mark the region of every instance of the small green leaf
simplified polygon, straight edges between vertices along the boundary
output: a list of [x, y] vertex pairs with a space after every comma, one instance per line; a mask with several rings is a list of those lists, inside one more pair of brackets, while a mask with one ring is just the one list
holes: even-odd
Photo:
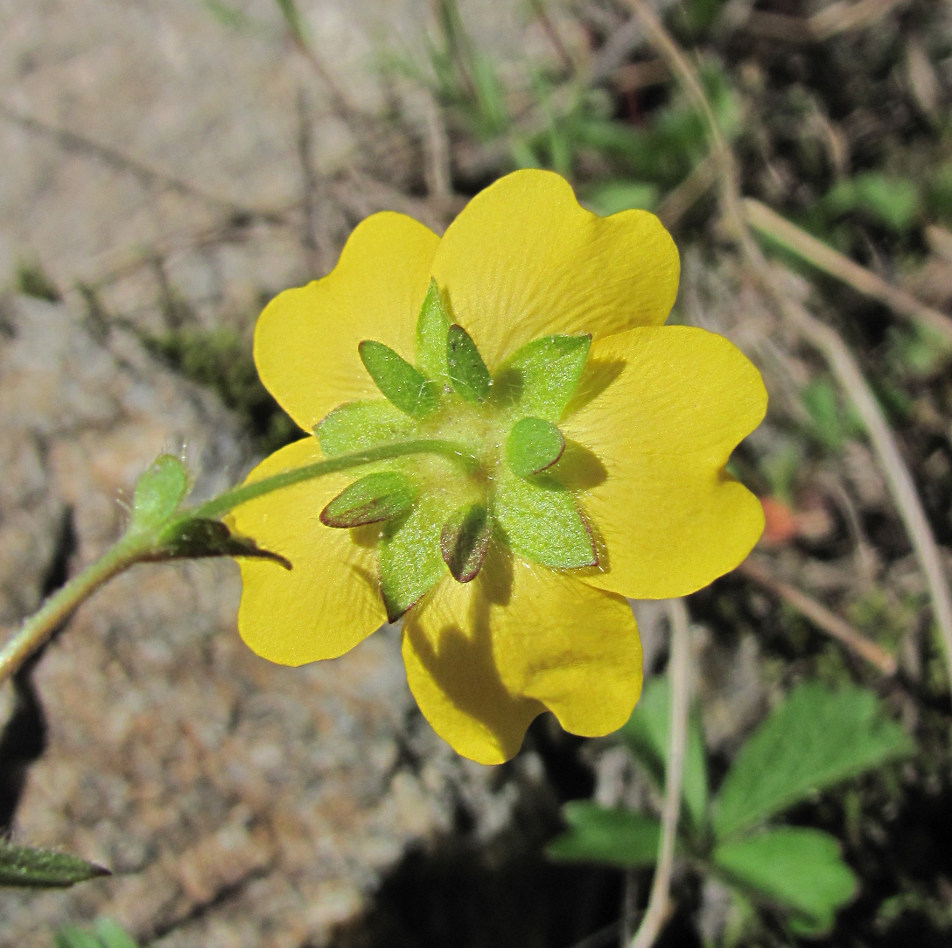
[[320, 515], [321, 522], [330, 527], [350, 528], [386, 520], [407, 512], [413, 503], [416, 492], [410, 480], [402, 473], [386, 471], [370, 474], [351, 484], [326, 505]]
[[500, 369], [495, 380], [501, 401], [517, 405], [525, 414], [555, 423], [559, 421], [580, 380], [591, 343], [591, 336], [587, 334], [578, 336], [552, 335], [531, 341], [512, 355]]
[[323, 453], [328, 456], [344, 454], [385, 443], [402, 440], [412, 435], [414, 428], [412, 420], [388, 401], [382, 400], [354, 401], [345, 403], [332, 410], [316, 427], [316, 433]]
[[189, 478], [184, 463], [177, 457], [167, 454], [159, 457], [140, 477], [135, 488], [133, 504], [133, 517], [136, 524], [146, 527], [158, 528], [164, 525], [174, 513], [189, 490]]
[[511, 471], [519, 477], [526, 477], [544, 470], [557, 462], [565, 449], [565, 440], [558, 428], [552, 423], [532, 416], [520, 420], [512, 428], [506, 442], [506, 458]]
[[259, 547], [253, 539], [233, 534], [227, 525], [215, 519], [196, 517], [185, 517], [171, 524], [161, 535], [159, 545], [147, 556], [142, 558], [147, 561], [162, 561], [172, 559], [191, 559], [226, 556], [233, 557], [246, 557], [273, 560], [288, 570], [292, 569], [292, 564], [283, 556]]
[[[619, 733], [633, 755], [643, 763], [657, 788], [663, 790], [665, 781], [669, 736], [670, 702], [670, 685], [667, 678], [654, 678], [646, 687], [629, 720]], [[703, 732], [700, 715], [693, 708], [689, 722], [682, 783], [682, 797], [694, 833], [702, 833], [707, 823], [708, 780]]]
[[576, 505], [572, 494], [552, 480], [539, 477], [528, 480], [519, 478], [504, 469], [498, 474], [496, 504], [493, 512], [513, 552], [541, 565], [557, 568], [573, 568], [596, 565], [598, 560], [592, 535]]
[[97, 919], [94, 928], [94, 934], [76, 926], [68, 925], [57, 930], [54, 941], [54, 948], [137, 948], [137, 944], [122, 928], [119, 924], [108, 918]]
[[473, 340], [461, 326], [454, 324], [448, 328], [446, 347], [446, 359], [449, 378], [456, 391], [467, 401], [475, 403], [484, 401], [489, 392], [491, 384], [491, 376]]
[[380, 391], [389, 401], [404, 413], [415, 418], [421, 418], [435, 411], [439, 404], [439, 392], [438, 387], [392, 349], [384, 344], [366, 339], [358, 347], [361, 360]]
[[444, 384], [448, 381], [447, 356], [447, 335], [450, 325], [450, 321], [445, 312], [441, 301], [440, 290], [432, 278], [419, 315], [416, 328], [416, 358], [417, 366], [428, 379]]
[[13, 845], [4, 840], [0, 840], [0, 886], [49, 887], [67, 887], [93, 878], [111, 875], [109, 870], [72, 855], [53, 851]]
[[731, 884], [750, 890], [753, 897], [777, 903], [795, 914], [792, 922], [799, 933], [811, 936], [823, 935], [832, 928], [836, 911], [853, 897], [858, 886], [854, 872], [841, 860], [839, 844], [835, 838], [821, 831], [803, 828], [781, 827], [723, 843], [714, 850], [712, 860]]
[[442, 556], [452, 575], [459, 583], [466, 583], [475, 578], [481, 567], [487, 551], [491, 535], [491, 520], [485, 507], [480, 504], [475, 504], [470, 507], [458, 510], [443, 526], [440, 540]]
[[441, 550], [441, 530], [446, 514], [441, 498], [428, 497], [424, 495], [405, 517], [389, 521], [384, 528], [379, 547], [378, 567], [382, 593], [390, 622], [396, 621], [447, 573]]
[[884, 717], [874, 694], [851, 685], [833, 692], [817, 682], [805, 682], [792, 691], [742, 747], [721, 786], [713, 816], [713, 826], [720, 839], [763, 821], [812, 794], [912, 751], [912, 741], [898, 724]]
[[609, 809], [588, 801], [576, 801], [565, 804], [562, 813], [568, 825], [567, 831], [554, 839], [546, 848], [546, 856], [558, 861], [598, 863], [624, 868], [636, 868], [654, 865], [657, 858], [661, 831], [658, 819], [625, 809]]

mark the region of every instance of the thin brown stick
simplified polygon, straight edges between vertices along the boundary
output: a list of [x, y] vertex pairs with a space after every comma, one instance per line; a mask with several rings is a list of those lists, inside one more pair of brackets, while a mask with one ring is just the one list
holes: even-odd
[[807, 341], [821, 352], [855, 407], [865, 427], [874, 451], [879, 458], [887, 485], [914, 548], [927, 584], [941, 644], [945, 653], [947, 676], [952, 691], [952, 592], [944, 575], [940, 552], [912, 479], [892, 432], [858, 364], [839, 335], [778, 289], [770, 267], [753, 236], [744, 212], [734, 156], [720, 132], [707, 97], [693, 67], [644, 0], [627, 0], [640, 17], [658, 52], [666, 59], [705, 118], [713, 152], [720, 157], [721, 201], [726, 220], [749, 263], [764, 295], [796, 326]]
[[861, 293], [876, 299], [892, 309], [898, 314], [927, 325], [952, 342], [952, 318], [940, 311], [926, 305], [827, 245], [757, 200], [747, 197], [742, 203], [744, 217], [754, 229], [776, 241], [799, 257], [828, 274], [846, 283]]
[[670, 887], [673, 870], [677, 829], [681, 806], [684, 763], [690, 701], [690, 681], [691, 677], [689, 616], [683, 599], [672, 599], [667, 604], [668, 618], [671, 634], [669, 665], [670, 692], [669, 735], [665, 785], [665, 795], [662, 807], [662, 829], [659, 853], [646, 912], [629, 948], [651, 948], [671, 914]]
[[865, 637], [849, 623], [790, 583], [775, 578], [762, 563], [750, 557], [738, 568], [738, 572], [785, 601], [820, 629], [839, 641], [878, 669], [883, 675], [892, 676], [897, 672], [897, 662], [894, 656], [878, 645]]

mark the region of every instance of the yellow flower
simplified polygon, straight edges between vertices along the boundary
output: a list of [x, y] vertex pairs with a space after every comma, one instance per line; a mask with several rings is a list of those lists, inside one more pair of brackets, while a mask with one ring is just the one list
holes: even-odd
[[[251, 472], [250, 481], [313, 463], [329, 453], [389, 441], [435, 438], [466, 446], [469, 469], [447, 454], [416, 455], [296, 484], [240, 505], [232, 515], [235, 529], [291, 560], [292, 572], [266, 561], [243, 560], [239, 632], [255, 653], [288, 666], [340, 656], [408, 606], [403, 627], [403, 654], [410, 688], [427, 720], [459, 753], [483, 763], [500, 763], [516, 754], [531, 720], [550, 709], [568, 732], [601, 736], [624, 724], [639, 696], [643, 672], [637, 626], [625, 598], [667, 598], [689, 594], [740, 564], [761, 534], [764, 516], [756, 497], [724, 471], [730, 453], [764, 416], [767, 396], [756, 368], [727, 339], [696, 328], [663, 325], [676, 296], [679, 265], [674, 243], [654, 215], [633, 210], [602, 218], [580, 208], [568, 183], [553, 173], [521, 170], [496, 182], [472, 200], [441, 238], [408, 216], [386, 212], [373, 215], [354, 229], [332, 274], [279, 295], [263, 312], [255, 334], [255, 361], [264, 384], [308, 436], [276, 452]], [[383, 474], [392, 521], [383, 521], [346, 528], [354, 494], [327, 505], [367, 473]], [[394, 408], [380, 393], [387, 390], [390, 349], [420, 369], [426, 403]], [[420, 338], [424, 300], [462, 328], [444, 357]], [[466, 511], [477, 518], [462, 552], [473, 556], [475, 579], [448, 554]], [[578, 373], [558, 360], [563, 351], [575, 354]], [[512, 430], [526, 415], [534, 419], [517, 439]], [[377, 414], [357, 417], [369, 401]]]

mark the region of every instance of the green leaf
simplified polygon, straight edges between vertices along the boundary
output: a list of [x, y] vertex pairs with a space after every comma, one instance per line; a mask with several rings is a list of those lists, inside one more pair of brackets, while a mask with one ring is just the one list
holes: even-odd
[[153, 551], [143, 557], [143, 561], [163, 561], [173, 559], [191, 559], [226, 556], [231, 557], [246, 557], [272, 560], [287, 569], [292, 569], [292, 564], [285, 557], [260, 547], [253, 539], [232, 533], [228, 526], [217, 520], [199, 517], [184, 517], [169, 525], [161, 534], [159, 543]]
[[526, 417], [517, 422], [511, 430], [506, 443], [506, 458], [511, 471], [519, 477], [526, 477], [540, 472], [556, 463], [562, 455], [565, 448], [565, 440], [558, 428], [553, 424], [538, 418]]
[[167, 454], [159, 457], [140, 477], [135, 487], [133, 503], [133, 518], [137, 525], [155, 529], [164, 525], [174, 513], [189, 490], [189, 476], [184, 464], [178, 457]]
[[522, 413], [555, 423], [559, 421], [566, 406], [577, 388], [591, 344], [591, 335], [553, 335], [534, 340], [519, 349], [501, 367], [495, 380], [500, 401], [518, 406]]
[[575, 503], [573, 495], [551, 479], [537, 476], [529, 480], [516, 477], [507, 470], [501, 469], [498, 474], [496, 502], [493, 512], [513, 552], [542, 565], [557, 568], [572, 568], [597, 565], [598, 560], [592, 535]]
[[407, 512], [413, 504], [416, 491], [408, 478], [399, 472], [385, 471], [370, 474], [351, 484], [327, 504], [320, 515], [321, 522], [330, 527], [350, 528], [386, 520]]
[[443, 307], [438, 286], [432, 278], [419, 315], [416, 328], [416, 345], [415, 349], [417, 366], [427, 378], [442, 384], [448, 381], [447, 356], [447, 338], [450, 322]]
[[439, 389], [433, 382], [428, 380], [415, 368], [390, 347], [372, 340], [364, 340], [357, 346], [364, 365], [382, 394], [402, 412], [415, 418], [421, 418], [435, 411], [439, 404]]
[[396, 621], [447, 573], [441, 546], [441, 531], [446, 515], [441, 498], [424, 496], [405, 517], [389, 521], [384, 528], [380, 542], [378, 564], [382, 593], [390, 622]]
[[446, 347], [446, 359], [449, 378], [455, 390], [466, 400], [473, 403], [483, 402], [489, 393], [491, 382], [491, 376], [473, 340], [461, 326], [454, 324], [448, 328]]
[[793, 927], [801, 934], [815, 936], [824, 934], [832, 928], [836, 911], [853, 897], [857, 888], [857, 878], [841, 858], [839, 844], [835, 838], [819, 830], [789, 827], [781, 827], [720, 844], [713, 852], [712, 861], [733, 885], [749, 890], [755, 899], [773, 901], [794, 914]]
[[643, 814], [620, 808], [605, 808], [589, 801], [576, 801], [565, 804], [562, 811], [569, 828], [545, 847], [547, 856], [558, 861], [599, 863], [624, 868], [639, 868], [653, 865], [657, 858], [661, 831], [659, 821]]
[[385, 443], [403, 440], [414, 433], [413, 421], [388, 401], [380, 400], [347, 402], [332, 410], [316, 427], [315, 432], [319, 440], [322, 452], [328, 456], [344, 454]]
[[[670, 708], [670, 684], [668, 678], [654, 678], [647, 685], [629, 720], [619, 733], [634, 756], [643, 763], [657, 788], [664, 790], [668, 752]], [[694, 833], [701, 833], [707, 824], [708, 780], [702, 723], [695, 708], [689, 718], [682, 784], [682, 798]]]
[[813, 681], [800, 684], [773, 712], [742, 747], [720, 789], [713, 816], [713, 826], [720, 839], [761, 822], [814, 793], [910, 752], [914, 745], [899, 725], [883, 716], [878, 700], [868, 691], [851, 686], [832, 691]]
[[109, 870], [73, 855], [47, 850], [14, 845], [4, 840], [0, 840], [0, 886], [46, 887], [67, 887], [93, 878], [111, 875]]
[[443, 525], [440, 542], [442, 556], [452, 575], [459, 583], [466, 583], [475, 578], [481, 567], [489, 545], [492, 522], [484, 505], [476, 504], [459, 510]]
[[54, 948], [137, 948], [137, 944], [122, 928], [119, 924], [107, 917], [96, 921], [94, 928], [94, 933], [90, 933], [76, 926], [68, 925], [61, 928], [55, 933]]

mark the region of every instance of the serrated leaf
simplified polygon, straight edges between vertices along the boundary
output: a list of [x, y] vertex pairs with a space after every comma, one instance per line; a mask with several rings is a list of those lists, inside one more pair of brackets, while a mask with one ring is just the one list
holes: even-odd
[[444, 384], [448, 381], [447, 356], [447, 338], [450, 322], [443, 307], [438, 286], [432, 278], [419, 315], [416, 327], [416, 345], [415, 349], [417, 366], [424, 375], [431, 380]]
[[534, 340], [519, 349], [501, 367], [494, 380], [498, 398], [502, 403], [516, 405], [522, 413], [555, 423], [559, 421], [566, 406], [577, 388], [591, 344], [591, 335], [551, 335]]
[[491, 384], [491, 376], [473, 340], [461, 326], [455, 324], [450, 326], [447, 333], [446, 350], [446, 360], [449, 379], [457, 393], [469, 402], [476, 403], [484, 401], [489, 393]]
[[390, 347], [372, 340], [364, 340], [359, 344], [358, 349], [362, 362], [379, 390], [387, 399], [401, 411], [414, 418], [422, 418], [436, 410], [439, 404], [439, 390], [437, 385], [428, 379]]
[[511, 471], [519, 477], [528, 477], [549, 468], [559, 460], [565, 448], [565, 440], [558, 428], [552, 423], [533, 417], [526, 417], [517, 422], [512, 428], [506, 441], [506, 459]]
[[454, 579], [461, 583], [469, 582], [477, 576], [487, 552], [491, 535], [491, 520], [485, 507], [479, 503], [459, 510], [443, 525], [440, 543], [442, 556]]
[[144, 527], [156, 528], [164, 525], [174, 513], [189, 490], [189, 476], [184, 464], [178, 457], [167, 454], [159, 457], [139, 478], [134, 491], [133, 508], [133, 517], [135, 522]]
[[557, 861], [594, 863], [627, 868], [639, 868], [653, 865], [657, 858], [661, 831], [658, 819], [643, 814], [620, 808], [605, 808], [589, 801], [576, 801], [565, 804], [562, 811], [569, 828], [545, 847], [547, 856]]
[[46, 887], [67, 887], [93, 878], [111, 875], [109, 870], [73, 855], [42, 849], [14, 845], [0, 839], [0, 886]]
[[[665, 782], [668, 752], [670, 709], [670, 683], [666, 677], [652, 679], [647, 685], [629, 720], [618, 733], [634, 756], [644, 765], [657, 788], [663, 791]], [[701, 833], [707, 824], [708, 778], [702, 723], [696, 709], [692, 709], [689, 719], [682, 782], [682, 798], [694, 833]]]
[[351, 528], [371, 523], [380, 522], [406, 513], [412, 505], [416, 494], [414, 486], [406, 476], [398, 472], [385, 471], [370, 474], [351, 484], [327, 504], [320, 515], [321, 522], [330, 527]]
[[741, 748], [720, 789], [713, 815], [713, 828], [720, 839], [761, 822], [814, 793], [910, 752], [913, 743], [899, 725], [885, 717], [874, 694], [849, 685], [833, 692], [817, 682], [805, 682], [793, 690]]
[[413, 435], [414, 421], [388, 401], [381, 400], [354, 401], [345, 403], [332, 410], [316, 427], [315, 431], [323, 453], [328, 456], [344, 454], [385, 443], [402, 440]]
[[714, 850], [711, 860], [733, 885], [749, 890], [755, 899], [771, 901], [794, 913], [793, 925], [802, 934], [815, 936], [824, 934], [832, 928], [836, 911], [852, 898], [857, 888], [857, 880], [851, 869], [842, 861], [838, 840], [819, 830], [789, 827], [780, 827], [723, 843]]
[[598, 560], [592, 535], [575, 502], [573, 495], [552, 479], [538, 476], [529, 480], [517, 477], [506, 469], [498, 472], [496, 501], [493, 512], [513, 552], [541, 565], [557, 568], [573, 568], [596, 565]]
[[379, 547], [378, 566], [382, 593], [389, 621], [394, 622], [399, 618], [447, 573], [441, 550], [441, 531], [446, 515], [441, 498], [424, 496], [404, 518], [388, 522], [383, 531]]

